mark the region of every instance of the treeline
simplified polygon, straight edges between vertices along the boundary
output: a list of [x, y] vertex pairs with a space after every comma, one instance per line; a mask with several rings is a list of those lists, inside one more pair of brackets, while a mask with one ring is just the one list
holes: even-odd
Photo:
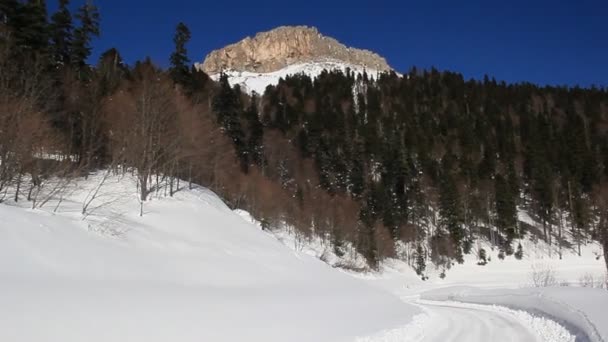
[[[559, 247], [566, 246], [565, 235], [571, 235], [578, 246], [569, 247], [580, 253], [580, 245], [592, 239], [606, 241], [606, 181], [608, 161], [608, 94], [605, 89], [569, 87], [541, 87], [531, 84], [508, 84], [485, 77], [482, 81], [464, 80], [461, 74], [434, 70], [420, 71], [414, 68], [403, 77], [394, 73], [370, 76], [337, 71], [323, 73], [314, 79], [301, 75], [282, 80], [278, 86], [266, 88], [261, 115], [265, 128], [280, 131], [299, 152], [300, 157], [314, 159], [319, 186], [333, 196], [345, 196], [360, 204], [358, 227], [360, 238], [355, 241], [372, 265], [395, 252], [389, 241], [411, 242], [415, 249], [413, 257], [420, 271], [426, 266], [417, 254], [429, 255], [435, 264], [449, 266], [452, 259], [462, 263], [464, 254], [471, 253], [474, 241], [484, 237], [501, 250], [500, 257], [522, 253], [518, 240], [536, 228], [519, 223], [518, 208], [525, 210], [543, 225], [538, 235], [548, 243]], [[306, 191], [306, 185], [298, 183], [294, 192]]]
[[[372, 75], [338, 71], [325, 72], [313, 79], [304, 75], [293, 75], [266, 89], [265, 93], [248, 95], [237, 86], [231, 87], [225, 74], [216, 82], [191, 66], [186, 46], [192, 34], [181, 22], [176, 29], [170, 69], [163, 70], [147, 59], [126, 66], [116, 48], [106, 51], [90, 66], [91, 41], [100, 34], [98, 9], [88, 1], [72, 14], [67, 0], [60, 0], [58, 11], [49, 15], [43, 0], [1, 0], [0, 7], [0, 191], [16, 186], [18, 201], [22, 185], [30, 194], [50, 176], [73, 177], [101, 168], [136, 174], [142, 208], [151, 193], [163, 186], [172, 195], [181, 188], [180, 179], [203, 184], [220, 194], [231, 206], [248, 210], [267, 227], [287, 226], [302, 236], [320, 236], [333, 246], [335, 254], [342, 255], [348, 245], [357, 249], [374, 269], [386, 257], [406, 257], [423, 277], [427, 261], [446, 268], [469, 253], [480, 253], [474, 246], [477, 239], [487, 239], [505, 255], [523, 255], [518, 239], [533, 233], [551, 244], [567, 248], [565, 236], [572, 236], [579, 246], [594, 238], [608, 244], [608, 135], [608, 94], [604, 88], [542, 87], [531, 84], [507, 84], [490, 79], [468, 81], [456, 73], [412, 69], [403, 76], [392, 73]], [[539, 231], [518, 221], [518, 209], [524, 209], [543, 225]]]

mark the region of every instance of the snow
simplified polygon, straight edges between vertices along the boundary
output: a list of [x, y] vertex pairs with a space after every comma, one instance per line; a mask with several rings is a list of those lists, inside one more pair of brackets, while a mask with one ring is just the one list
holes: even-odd
[[[516, 260], [512, 255], [501, 261], [487, 243], [482, 242], [474, 248], [485, 248], [493, 260], [485, 266], [478, 266], [473, 255], [467, 256], [465, 264], [452, 266], [445, 279], [438, 278], [441, 271], [428, 264], [429, 281], [422, 281], [405, 261], [397, 259], [384, 261], [379, 272], [356, 273], [335, 267], [362, 269], [362, 259], [351, 246], [345, 246], [347, 252], [338, 258], [328, 240], [317, 236], [302, 238], [286, 226], [265, 232], [247, 212], [229, 210], [213, 192], [201, 187], [180, 190], [174, 197], [164, 197], [165, 189], [160, 186], [144, 205], [144, 216], [140, 218], [135, 179], [131, 175], [111, 176], [102, 183], [104, 172], [63, 184], [63, 196], [52, 196], [40, 209], [28, 209], [32, 204], [23, 199], [15, 204], [9, 200], [0, 209], [0, 341], [17, 341], [270, 341], [501, 341], [513, 337], [520, 341], [573, 341], [569, 330], [574, 327], [591, 336], [606, 338], [608, 326], [603, 310], [608, 304], [606, 291], [574, 287], [529, 289], [533, 267], [541, 265], [554, 271], [557, 282], [577, 284], [585, 275], [593, 274], [599, 280], [604, 273], [604, 264], [596, 258], [600, 247], [595, 244], [584, 245], [581, 258], [572, 250], [566, 250], [561, 261], [542, 241], [524, 240], [524, 260]], [[99, 184], [104, 184], [83, 216], [83, 205]], [[40, 195], [39, 204], [56, 189], [51, 179]], [[407, 253], [407, 246], [400, 246], [400, 253]]]
[[[308, 255], [320, 260], [333, 267], [352, 270], [367, 270], [368, 268], [365, 258], [349, 243], [344, 243], [341, 249], [344, 255], [337, 256], [329, 238], [323, 238], [317, 235], [305, 236], [292, 227], [286, 226], [280, 227], [270, 227], [272, 229], [265, 231], [286, 246], [294, 251]], [[245, 220], [245, 221], [255, 225], [261, 229], [261, 223], [254, 218], [246, 211], [238, 209], [233, 211]]]
[[[554, 252], [551, 256], [549, 247], [541, 241], [528, 240], [521, 240], [526, 252], [522, 261], [508, 255], [503, 261], [498, 258], [498, 250], [493, 250], [489, 244], [481, 242], [475, 248], [486, 248], [492, 261], [485, 266], [479, 266], [474, 255], [467, 256], [464, 265], [454, 264], [443, 280], [437, 275], [441, 270], [429, 265], [429, 281], [422, 281], [408, 264], [401, 260], [390, 259], [383, 262], [380, 271], [359, 273], [344, 271], [351, 275], [383, 290], [394, 293], [405, 302], [419, 307], [422, 313], [415, 316], [409, 324], [395, 328], [387, 329], [366, 337], [359, 337], [357, 341], [522, 341], [571, 342], [577, 337], [570, 331], [577, 323], [576, 319], [564, 318], [558, 315], [550, 315], [536, 307], [516, 306], [516, 301], [508, 299], [504, 300], [468, 301], [479, 304], [456, 302], [451, 289], [460, 289], [454, 285], [477, 286], [472, 292], [482, 291], [479, 287], [502, 289], [509, 288], [531, 285], [533, 269], [542, 270], [549, 269], [555, 274], [556, 282], [577, 285], [584, 275], [594, 274], [598, 285], [604, 266], [596, 257], [600, 247], [596, 244], [583, 245], [581, 258], [572, 250], [565, 250], [561, 261]], [[357, 253], [339, 258], [334, 254], [331, 245], [319, 237], [312, 237], [302, 240], [295, 236], [295, 232], [284, 227], [268, 232], [290, 248], [317, 257], [334, 266], [356, 262], [360, 257]], [[246, 221], [258, 224], [247, 212], [237, 211]], [[592, 305], [581, 312], [594, 312], [599, 306]], [[398, 253], [404, 253], [406, 246], [398, 245]], [[444, 288], [450, 295], [436, 296]]]
[[542, 317], [534, 316], [524, 311], [518, 311], [495, 305], [480, 305], [447, 301], [440, 302], [420, 300], [416, 302], [427, 312], [429, 319], [423, 326], [422, 341], [438, 341], [442, 340], [453, 341], [534, 341], [569, 342], [574, 341], [574, 337], [563, 327], [551, 320]]
[[[342, 70], [343, 72], [348, 68], [357, 74], [363, 74], [364, 70], [368, 74], [370, 78], [375, 78], [379, 71], [365, 68], [360, 66], [354, 65], [339, 61], [332, 60], [319, 61], [300, 63], [290, 65], [282, 69], [268, 73], [257, 73], [244, 71], [227, 70], [223, 72], [228, 76], [229, 83], [232, 85], [240, 85], [243, 90], [250, 93], [254, 91], [259, 94], [263, 94], [267, 86], [277, 84], [281, 78], [284, 79], [290, 75], [305, 74], [313, 78], [319, 75], [325, 70]], [[220, 75], [217, 74], [209, 76], [214, 80], [218, 80]]]
[[608, 340], [608, 317], [605, 310], [608, 305], [608, 293], [604, 290], [595, 288], [569, 287], [528, 288], [514, 289], [482, 289], [470, 287], [450, 287], [423, 293], [422, 298], [432, 300], [444, 300], [483, 304], [497, 304], [536, 313], [550, 317], [578, 332], [583, 332], [592, 342], [599, 342]]
[[84, 218], [81, 212], [84, 199], [100, 183], [101, 173], [87, 179], [71, 182], [55, 214], [56, 199], [51, 200], [40, 209], [25, 209], [30, 203], [22, 201], [16, 205], [0, 205], [0, 341], [317, 341], [349, 341], [406, 325], [419, 310], [390, 294], [334, 269], [314, 257], [288, 249], [273, 237], [247, 222], [227, 208], [216, 195], [207, 189], [181, 190], [173, 198], [155, 197], [144, 205], [144, 217], [140, 217], [134, 178], [127, 175], [122, 178], [109, 177], [91, 207], [96, 209]]

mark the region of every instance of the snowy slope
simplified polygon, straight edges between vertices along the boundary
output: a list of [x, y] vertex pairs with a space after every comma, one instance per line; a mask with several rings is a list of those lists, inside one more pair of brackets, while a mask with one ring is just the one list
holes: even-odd
[[[140, 219], [134, 179], [111, 177], [102, 188], [86, 219], [80, 214], [83, 200], [100, 180], [100, 174], [85, 180], [74, 181], [66, 191], [66, 197], [54, 214], [57, 200], [51, 200], [41, 209], [34, 210], [0, 204], [0, 341], [295, 341], [347, 341], [406, 325], [418, 310], [402, 302], [396, 297], [329, 267], [315, 258], [289, 250], [278, 241], [230, 211], [215, 194], [203, 188], [178, 192], [174, 198], [154, 199], [145, 205], [145, 215]], [[19, 206], [29, 206], [24, 200]]]
[[[344, 72], [348, 68], [357, 74], [362, 74], [366, 72], [370, 78], [374, 78], [378, 75], [378, 70], [367, 70], [363, 67], [346, 63], [340, 61], [328, 60], [323, 61], [310, 62], [295, 64], [286, 67], [277, 71], [268, 73], [256, 73], [245, 71], [239, 71], [229, 70], [225, 71], [231, 85], [240, 85], [242, 89], [250, 93], [254, 91], [259, 94], [263, 94], [268, 85], [277, 85], [280, 78], [285, 78], [290, 75], [305, 74], [313, 78], [321, 74], [323, 70], [341, 70]], [[211, 78], [218, 81], [220, 74], [211, 75]]]

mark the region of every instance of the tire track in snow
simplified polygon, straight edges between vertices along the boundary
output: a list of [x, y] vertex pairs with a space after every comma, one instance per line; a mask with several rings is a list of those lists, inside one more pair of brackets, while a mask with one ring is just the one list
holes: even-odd
[[575, 338], [566, 329], [555, 322], [542, 317], [537, 317], [523, 311], [518, 311], [498, 306], [468, 304], [453, 302], [439, 302], [419, 300], [415, 302], [427, 315], [422, 338], [415, 341], [500, 341], [543, 342], [573, 342]]

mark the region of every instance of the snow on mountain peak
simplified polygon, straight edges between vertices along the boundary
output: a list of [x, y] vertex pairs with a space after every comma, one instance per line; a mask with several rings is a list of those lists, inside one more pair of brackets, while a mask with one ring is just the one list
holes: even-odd
[[[344, 72], [348, 69], [356, 74], [360, 74], [367, 73], [370, 78], [375, 78], [377, 74], [383, 72], [382, 70], [372, 69], [367, 69], [362, 66], [350, 64], [335, 60], [326, 60], [322, 61], [300, 63], [291, 65], [276, 71], [265, 73], [259, 73], [247, 71], [230, 70], [224, 71], [231, 85], [239, 85], [241, 89], [249, 93], [254, 92], [259, 94], [263, 94], [267, 86], [278, 84], [279, 80], [292, 75], [305, 74], [312, 78], [316, 77], [324, 71], [340, 70]], [[218, 81], [220, 73], [211, 75], [211, 79]]]

